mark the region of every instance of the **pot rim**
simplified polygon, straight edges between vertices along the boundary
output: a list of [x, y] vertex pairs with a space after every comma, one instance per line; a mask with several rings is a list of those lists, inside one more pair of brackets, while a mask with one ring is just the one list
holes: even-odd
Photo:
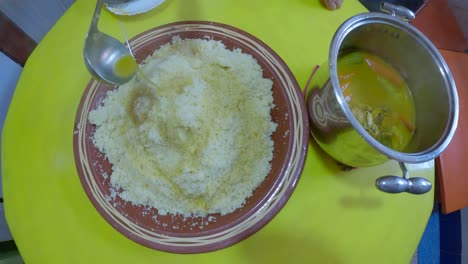
[[[414, 27], [408, 23], [396, 17], [385, 14], [370, 12], [372, 13], [365, 13], [354, 16], [345, 21], [338, 29], [334, 35], [330, 46], [329, 63], [330, 78], [335, 95], [339, 105], [350, 123], [363, 139], [375, 149], [389, 158], [402, 162], [411, 163], [419, 163], [428, 161], [436, 158], [445, 150], [453, 137], [457, 126], [459, 110], [458, 107], [458, 97], [455, 83], [452, 75], [445, 61], [436, 48], [427, 37]], [[344, 39], [355, 29], [365, 24], [385, 24], [396, 27], [404, 31], [414, 38], [431, 56], [437, 64], [445, 82], [446, 87], [449, 100], [449, 112], [448, 121], [444, 130], [437, 142], [430, 147], [422, 151], [413, 153], [396, 151], [383, 145], [375, 139], [360, 125], [359, 121], [355, 118], [346, 102], [341, 90], [338, 79], [337, 66], [337, 61], [339, 53], [339, 49]]]

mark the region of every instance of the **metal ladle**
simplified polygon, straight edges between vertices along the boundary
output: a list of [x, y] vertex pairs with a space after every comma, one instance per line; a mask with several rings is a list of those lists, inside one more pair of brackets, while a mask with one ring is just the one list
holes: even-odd
[[131, 55], [129, 49], [116, 39], [98, 30], [98, 23], [104, 0], [98, 0], [96, 6], [90, 27], [85, 41], [84, 52], [84, 57], [85, 63], [90, 73], [97, 79], [113, 85], [119, 85], [127, 82], [132, 78], [135, 73], [135, 71], [125, 74], [121, 74], [115, 70], [116, 65], [121, 59]]

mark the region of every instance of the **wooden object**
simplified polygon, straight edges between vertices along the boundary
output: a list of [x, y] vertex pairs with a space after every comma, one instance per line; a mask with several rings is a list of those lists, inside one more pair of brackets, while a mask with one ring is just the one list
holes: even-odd
[[456, 83], [459, 99], [459, 118], [457, 130], [449, 146], [436, 161], [436, 174], [438, 179], [442, 206], [442, 212], [449, 213], [458, 210], [468, 205], [468, 178], [465, 167], [468, 162], [468, 143], [464, 139], [468, 137], [468, 123], [466, 122], [468, 114], [468, 76], [466, 70], [468, 67], [468, 54], [444, 50], [439, 50], [448, 64]]
[[437, 48], [442, 49], [460, 52], [464, 52], [468, 48], [468, 44], [465, 40], [464, 35], [455, 17], [446, 0], [429, 0], [418, 13], [415, 19], [411, 21], [411, 24], [417, 28], [429, 38]]
[[14, 61], [22, 66], [25, 64], [27, 59], [31, 53], [38, 44], [33, 40], [10, 20], [4, 13], [0, 12], [0, 50]]
[[451, 71], [456, 83], [459, 99], [459, 115], [458, 128], [452, 141], [448, 147], [436, 161], [437, 192], [436, 196], [440, 201], [442, 205], [442, 212], [449, 213], [460, 209], [468, 205], [468, 191], [468, 179], [465, 175], [463, 166], [468, 160], [468, 149], [463, 144], [462, 138], [467, 135], [467, 124], [463, 121], [468, 114], [468, 110], [466, 106], [468, 102], [468, 77], [465, 70], [468, 69], [468, 54], [462, 53], [468, 51], [468, 44], [458, 22], [451, 9], [447, 0], [430, 0], [420, 9], [416, 17], [411, 23], [428, 37], [439, 50], [446, 61]]

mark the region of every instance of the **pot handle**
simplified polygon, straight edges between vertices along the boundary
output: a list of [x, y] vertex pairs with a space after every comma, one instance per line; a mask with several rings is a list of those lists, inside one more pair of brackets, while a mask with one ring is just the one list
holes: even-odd
[[420, 177], [414, 177], [410, 178], [408, 172], [407, 168], [403, 162], [399, 162], [400, 167], [403, 173], [403, 177], [393, 176], [394, 175], [385, 176], [378, 178], [375, 183], [377, 188], [378, 189], [384, 192], [391, 193], [398, 193], [405, 192], [413, 194], [423, 194], [431, 191], [432, 185], [430, 181], [424, 178]]
[[408, 22], [414, 19], [415, 18], [415, 14], [409, 9], [405, 7], [388, 3], [386, 2], [382, 2], [380, 6], [380, 10], [383, 12], [395, 17], [397, 17], [403, 20], [404, 21]]

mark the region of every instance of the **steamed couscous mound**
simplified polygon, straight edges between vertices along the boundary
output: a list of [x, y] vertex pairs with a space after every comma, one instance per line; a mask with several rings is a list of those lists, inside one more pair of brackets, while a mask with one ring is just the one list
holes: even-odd
[[276, 128], [269, 115], [274, 106], [272, 94], [272, 81], [262, 77], [262, 69], [254, 58], [238, 49], [230, 51], [219, 41], [204, 39], [186, 39], [174, 38], [171, 43], [164, 45], [145, 60], [140, 69], [158, 88], [151, 86], [137, 78], [109, 92], [99, 107], [90, 113], [89, 122], [97, 126], [93, 139], [96, 147], [105, 154], [114, 167], [110, 177], [111, 185], [121, 190], [120, 197], [134, 204], [157, 208], [160, 214], [180, 214], [186, 216], [203, 216], [210, 213], [228, 214], [241, 206], [266, 177], [271, 169], [270, 162], [273, 156], [273, 143], [271, 136]]

